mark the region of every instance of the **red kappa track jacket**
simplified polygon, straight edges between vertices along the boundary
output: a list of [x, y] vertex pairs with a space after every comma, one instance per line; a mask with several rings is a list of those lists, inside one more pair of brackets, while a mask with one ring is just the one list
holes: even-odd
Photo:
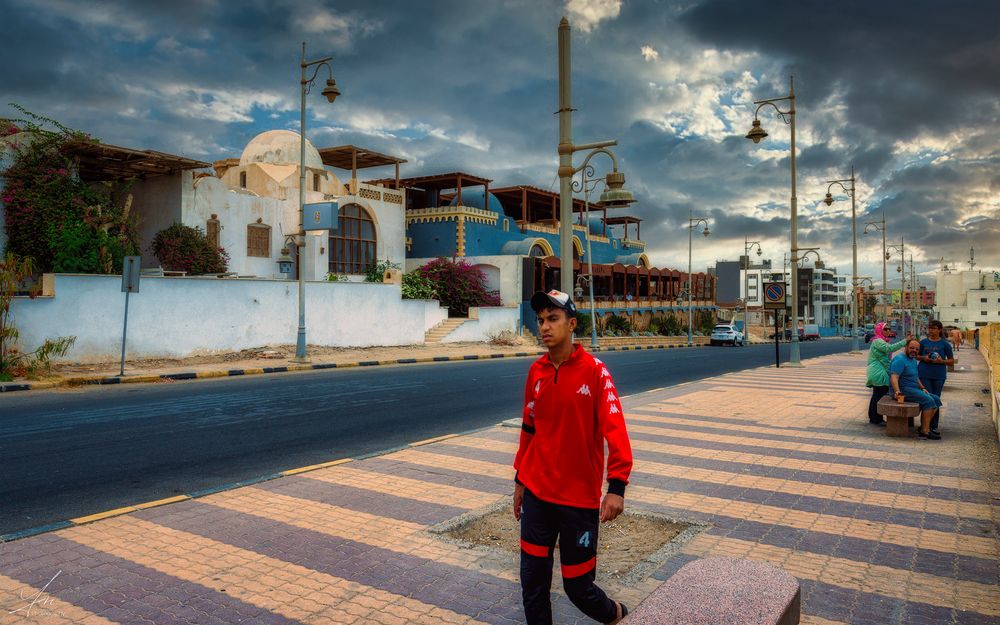
[[531, 365], [527, 378], [520, 443], [514, 462], [518, 482], [523, 484], [540, 499], [551, 503], [591, 509], [600, 507], [605, 461], [605, 439], [608, 446], [608, 491], [623, 496], [633, 462], [630, 444], [619, 399], [611, 376], [602, 362], [576, 344], [571, 356], [557, 369], [546, 354]]

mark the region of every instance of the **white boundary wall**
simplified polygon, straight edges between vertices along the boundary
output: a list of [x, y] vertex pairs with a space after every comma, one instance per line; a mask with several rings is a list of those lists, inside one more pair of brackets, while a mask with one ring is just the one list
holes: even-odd
[[[130, 295], [127, 358], [174, 357], [232, 351], [268, 345], [294, 344], [297, 331], [297, 285], [296, 281], [227, 279], [188, 277], [142, 277], [139, 293]], [[306, 323], [308, 344], [344, 347], [383, 346], [422, 344], [426, 330], [447, 317], [447, 310], [432, 300], [402, 300], [399, 285], [343, 282], [306, 282]], [[120, 355], [125, 298], [119, 276], [55, 274], [53, 297], [15, 298], [11, 308], [23, 348], [34, 349], [47, 337], [76, 335], [76, 344], [63, 360], [81, 362], [116, 360]]]
[[442, 339], [442, 343], [463, 342], [483, 342], [488, 340], [490, 334], [496, 334], [503, 330], [508, 330], [519, 335], [519, 307], [472, 307], [469, 311], [470, 319], [458, 327]]

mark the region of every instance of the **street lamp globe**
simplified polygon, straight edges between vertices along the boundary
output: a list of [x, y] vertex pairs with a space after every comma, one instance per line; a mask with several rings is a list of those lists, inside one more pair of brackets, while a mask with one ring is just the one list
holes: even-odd
[[321, 95], [327, 98], [329, 103], [333, 103], [337, 97], [341, 95], [341, 92], [337, 86], [335, 80], [331, 77], [326, 82], [325, 88], [321, 91]]
[[710, 230], [708, 226], [706, 225], [703, 231], [703, 235], [707, 238], [710, 234]]
[[634, 203], [635, 201], [633, 194], [623, 188], [625, 177], [622, 172], [614, 171], [608, 173], [605, 179], [606, 188], [602, 193], [598, 201], [603, 206], [609, 208], [624, 208]]
[[829, 192], [827, 192], [825, 197], [824, 202], [827, 206], [831, 206], [834, 200], [832, 194]]
[[763, 139], [767, 137], [768, 135], [761, 126], [759, 119], [754, 119], [752, 123], [752, 128], [745, 137], [757, 144]]
[[762, 250], [758, 247], [758, 248], [756, 252], [758, 256], [761, 256], [762, 254]]

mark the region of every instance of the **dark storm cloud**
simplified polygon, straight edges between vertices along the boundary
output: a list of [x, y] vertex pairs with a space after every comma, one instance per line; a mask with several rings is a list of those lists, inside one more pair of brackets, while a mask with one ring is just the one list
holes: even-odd
[[[574, 139], [578, 142], [617, 139], [619, 163], [638, 202], [631, 212], [642, 218], [648, 255], [660, 266], [685, 266], [688, 212], [712, 218], [712, 236], [695, 244], [696, 264], [741, 254], [743, 237], [764, 241], [766, 255], [779, 260], [788, 246], [789, 196], [788, 128], [767, 111], [761, 115], [772, 137], [757, 147], [743, 138], [754, 112], [747, 98], [778, 96], [787, 88], [787, 71], [795, 71], [798, 100], [800, 237], [842, 266], [850, 251], [849, 204], [843, 197], [831, 208], [820, 205], [827, 178], [846, 176], [854, 163], [863, 189], [858, 216], [886, 212], [891, 237], [907, 236], [931, 256], [956, 255], [964, 237], [982, 242], [984, 262], [1000, 262], [1000, 248], [987, 237], [997, 233], [997, 122], [1000, 117], [1000, 58], [996, 25], [1000, 11], [988, 3], [836, 3], [785, 1], [765, 6], [734, 0], [675, 2], [632, 0], [622, 3], [620, 14], [585, 28], [578, 18], [572, 24]], [[459, 170], [494, 178], [495, 184], [527, 183], [554, 190], [558, 143], [556, 31], [564, 1], [358, 0], [132, 1], [0, 0], [0, 56], [6, 60], [2, 104], [13, 101], [116, 144], [169, 151], [207, 160], [237, 156], [253, 135], [272, 128], [298, 129], [298, 61], [301, 41], [308, 40], [310, 57], [334, 55], [333, 70], [343, 94], [332, 107], [314, 92], [308, 99], [309, 138], [319, 146], [352, 143], [407, 158], [404, 177]], [[597, 176], [605, 174], [611, 163], [596, 157]]]
[[780, 0], [762, 5], [738, 0], [705, 0], [680, 19], [702, 38], [722, 47], [752, 50], [784, 60], [799, 77], [798, 97], [804, 110], [819, 103], [830, 91], [845, 91], [851, 123], [898, 138], [910, 137], [922, 129], [953, 127], [963, 121], [989, 121], [996, 113], [995, 103], [1000, 93], [1000, 28], [1000, 9], [995, 3], [972, 0], [945, 2], [925, 0], [903, 3], [854, 0], [832, 3], [819, 0]]

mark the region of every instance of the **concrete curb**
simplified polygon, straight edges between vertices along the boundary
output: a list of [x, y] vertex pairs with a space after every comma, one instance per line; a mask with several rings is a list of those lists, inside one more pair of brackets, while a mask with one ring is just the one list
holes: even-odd
[[[289, 364], [285, 366], [170, 373], [154, 375], [71, 377], [55, 381], [35, 382], [0, 383], [0, 393], [49, 389], [61, 387], [147, 383], [169, 380], [177, 381], [264, 374], [391, 365], [431, 363], [539, 356], [545, 354], [544, 350], [527, 352], [480, 354], [454, 356], [434, 356], [426, 357], [360, 361], [341, 363], [325, 363], [302, 365]], [[660, 349], [688, 348], [688, 345], [636, 345], [632, 346], [620, 346], [592, 349], [587, 347], [588, 351], [597, 352], [633, 351]], [[708, 347], [708, 345], [694, 345], [690, 347]]]

